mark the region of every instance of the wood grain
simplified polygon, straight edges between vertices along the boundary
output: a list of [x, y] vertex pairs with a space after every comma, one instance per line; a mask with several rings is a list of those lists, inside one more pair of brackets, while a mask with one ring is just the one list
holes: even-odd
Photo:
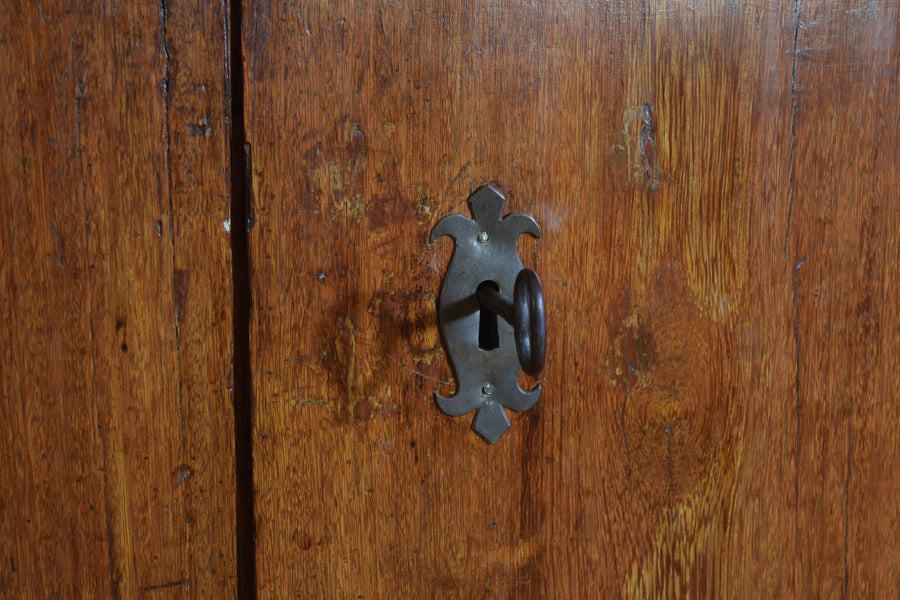
[[[250, 236], [254, 303], [252, 326], [257, 554], [259, 597], [513, 597], [517, 598], [698, 597], [884, 597], [900, 590], [896, 417], [899, 320], [895, 305], [898, 223], [896, 3], [644, 2], [640, 3], [316, 2], [297, 4], [245, 1], [246, 104], [255, 222]], [[464, 211], [468, 193], [489, 181], [506, 191], [510, 209], [536, 216], [545, 237], [521, 243], [523, 262], [541, 275], [548, 303], [549, 356], [539, 408], [513, 417], [513, 429], [495, 446], [486, 446], [469, 429], [470, 420], [441, 415], [431, 394], [454, 389], [435, 323], [435, 301], [451, 244], [426, 245], [427, 232], [440, 216]]]
[[[896, 312], [889, 300], [897, 217], [823, 221], [819, 183], [833, 180], [830, 205], [853, 216], [896, 195], [892, 150], [872, 151], [887, 126], [880, 94], [896, 92], [897, 53], [885, 52], [897, 6], [860, 13], [836, 5], [820, 27], [803, 21], [803, 7], [762, 4], [539, 7], [522, 3], [501, 6], [327, 5], [314, 3], [300, 11], [256, 1], [247, 9], [248, 131], [254, 150], [253, 181], [257, 221], [253, 243], [258, 559], [262, 598], [305, 592], [321, 597], [447, 595], [536, 597], [877, 595], [897, 588], [896, 510], [874, 511], [876, 504], [892, 506], [899, 484], [887, 466], [898, 450], [887, 416], [895, 410]], [[488, 180], [506, 188], [512, 209], [536, 214], [546, 238], [523, 251], [541, 275], [549, 301], [551, 346], [540, 409], [517, 417], [508, 438], [489, 448], [468, 431], [468, 421], [440, 416], [429, 395], [450, 377], [435, 330], [433, 302], [450, 249], [423, 245], [426, 233], [438, 216], [463, 210], [466, 194]], [[820, 309], [802, 275], [812, 270], [809, 236], [838, 259], [817, 263], [816, 293], [834, 305]], [[829, 99], [835, 115], [852, 109], [853, 123], [815, 117]], [[840, 143], [821, 144], [822, 136], [868, 149], [847, 163]], [[844, 87], [809, 87], [803, 75]], [[847, 29], [855, 33], [835, 48], [831, 39]], [[874, 351], [863, 323], [880, 333]], [[896, 149], [894, 128], [880, 148]]]
[[224, 7], [175, 0], [161, 3], [13, 3], [0, 16], [0, 41], [5, 59], [0, 70], [0, 130], [4, 139], [0, 172], [4, 195], [0, 233], [0, 279], [3, 285], [0, 378], [0, 537], [3, 541], [0, 596], [14, 598], [235, 597], [233, 428], [230, 390], [231, 290], [228, 235], [221, 224], [229, 218], [228, 133], [226, 126]]
[[807, 597], [890, 597], [900, 592], [900, 473], [895, 467], [900, 451], [900, 317], [897, 292], [900, 233], [900, 126], [896, 107], [900, 104], [900, 46], [897, 39], [900, 5], [846, 3], [798, 5], [800, 25], [797, 29], [793, 135], [797, 143], [792, 177], [793, 205], [785, 247], [793, 265], [794, 337], [796, 363], [797, 478], [795, 553], [806, 567], [795, 572], [796, 589]]

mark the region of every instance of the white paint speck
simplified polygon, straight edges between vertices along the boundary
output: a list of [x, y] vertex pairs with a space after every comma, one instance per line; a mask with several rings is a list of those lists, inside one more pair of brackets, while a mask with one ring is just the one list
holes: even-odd
[[226, 232], [230, 234], [231, 226], [231, 224], [230, 219], [227, 219], [222, 222], [222, 226]]

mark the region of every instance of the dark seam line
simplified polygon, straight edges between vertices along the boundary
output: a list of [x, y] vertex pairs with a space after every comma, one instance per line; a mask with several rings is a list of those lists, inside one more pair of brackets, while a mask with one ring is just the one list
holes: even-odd
[[249, 332], [252, 306], [248, 229], [249, 171], [244, 112], [244, 68], [242, 50], [242, 17], [241, 0], [222, 0], [226, 11], [226, 100], [231, 121], [230, 144], [231, 204], [230, 208], [233, 302], [233, 370], [232, 393], [234, 417], [235, 482], [237, 595], [238, 600], [256, 600], [256, 566], [252, 426], [253, 406]]

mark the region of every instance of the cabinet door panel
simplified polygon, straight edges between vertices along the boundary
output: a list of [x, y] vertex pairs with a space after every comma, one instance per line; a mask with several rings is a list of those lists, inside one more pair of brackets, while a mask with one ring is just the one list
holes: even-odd
[[[255, 220], [250, 234], [253, 304], [251, 332], [257, 571], [260, 597], [513, 597], [517, 598], [792, 597], [887, 594], [898, 586], [897, 501], [900, 475], [889, 467], [897, 457], [898, 317], [896, 307], [897, 196], [898, 66], [896, 3], [648, 2], [275, 2], [244, 2], [245, 102]], [[505, 191], [509, 209], [535, 215], [545, 236], [519, 243], [524, 263], [543, 279], [550, 342], [538, 408], [512, 417], [512, 429], [493, 447], [470, 431], [470, 419], [441, 415], [431, 394], [453, 392], [452, 375], [437, 330], [435, 301], [452, 248], [447, 239], [427, 245], [428, 231], [442, 215], [467, 211], [466, 197], [487, 182]]]
[[230, 394], [231, 294], [229, 236], [221, 224], [229, 218], [228, 134], [226, 117], [224, 7], [172, 0], [161, 3], [91, 2], [16, 2], [0, 15], [0, 89], [2, 220], [0, 227], [0, 349], [0, 466], [0, 596], [14, 598], [235, 597], [234, 429]]

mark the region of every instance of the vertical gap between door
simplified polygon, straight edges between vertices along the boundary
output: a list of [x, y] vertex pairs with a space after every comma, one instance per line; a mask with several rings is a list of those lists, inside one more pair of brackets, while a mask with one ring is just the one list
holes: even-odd
[[242, 0], [223, 0], [227, 11], [226, 36], [227, 53], [226, 88], [231, 120], [230, 140], [231, 204], [230, 208], [233, 300], [233, 392], [236, 504], [236, 579], [238, 600], [257, 600], [256, 573], [252, 425], [253, 406], [249, 332], [252, 304], [248, 231], [252, 225], [250, 147], [246, 139], [244, 112], [244, 69], [242, 49]]

